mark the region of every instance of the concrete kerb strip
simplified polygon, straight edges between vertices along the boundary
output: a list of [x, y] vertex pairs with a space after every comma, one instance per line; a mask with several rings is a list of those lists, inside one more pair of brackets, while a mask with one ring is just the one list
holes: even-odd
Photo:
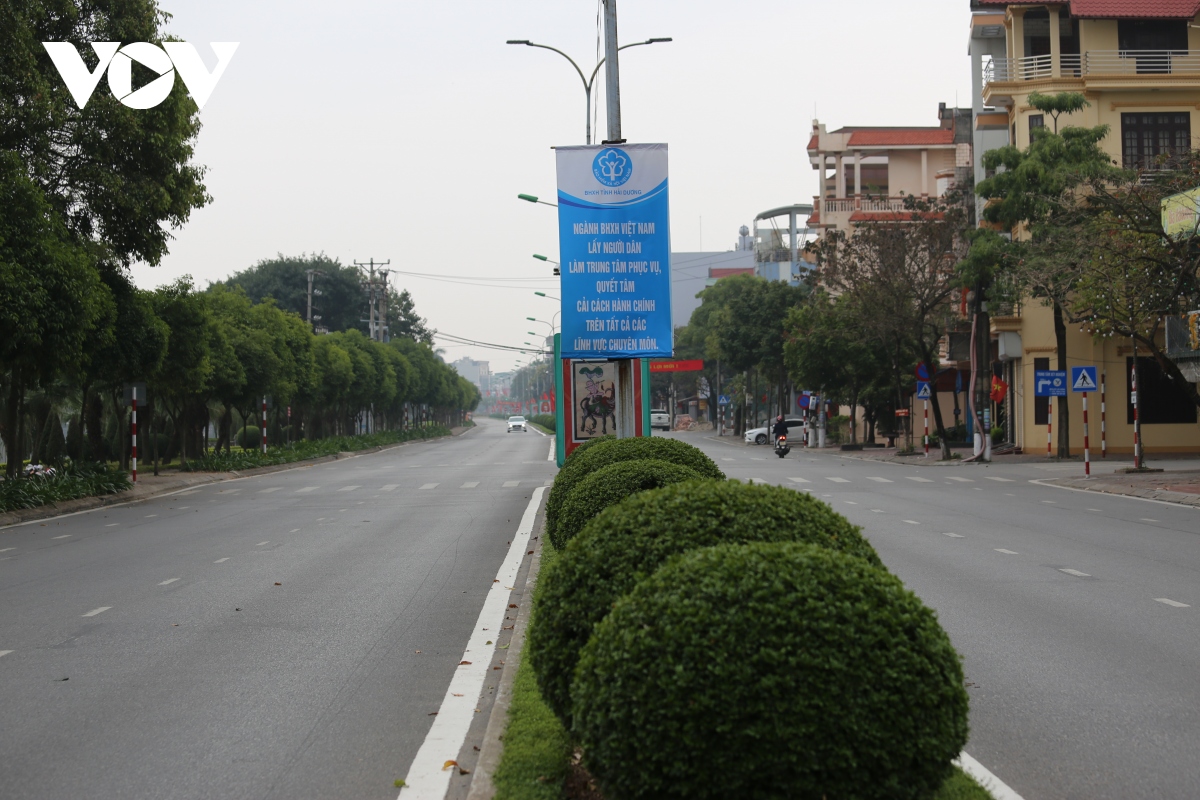
[[47, 519], [81, 514], [100, 509], [128, 505], [175, 494], [200, 486], [219, 482], [239, 480], [299, 468], [305, 468], [332, 461], [360, 457], [411, 444], [434, 442], [464, 434], [474, 429], [473, 426], [447, 436], [382, 445], [375, 448], [316, 457], [285, 464], [264, 466], [242, 471], [233, 471], [222, 473], [191, 473], [186, 477], [147, 490], [138, 496], [130, 496], [141, 487], [136, 486], [127, 492], [109, 495], [87, 497], [33, 508], [0, 513], [0, 531]]
[[1058, 481], [1065, 479], [1039, 479], [1028, 481], [1042, 486], [1070, 491], [1100, 493], [1142, 501], [1177, 506], [1189, 507], [1200, 511], [1200, 495], [1195, 495], [1159, 490], [1139, 490], [1134, 488], [1126, 489], [1122, 487], [1106, 487], [1102, 485], [1088, 486], [1067, 485]]
[[543, 545], [545, 541], [544, 507], [541, 513], [541, 525], [534, 530], [538, 534], [523, 595], [524, 599], [519, 610], [500, 681], [484, 736], [467, 800], [492, 800], [496, 792], [493, 777], [503, 755], [503, 738], [508, 722], [508, 715], [516, 673], [522, 661], [527, 626], [532, 609], [532, 595], [539, 571]]

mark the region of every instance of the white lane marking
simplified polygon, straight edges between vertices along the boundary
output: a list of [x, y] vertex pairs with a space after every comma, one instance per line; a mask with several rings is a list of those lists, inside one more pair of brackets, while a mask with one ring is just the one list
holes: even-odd
[[1156, 523], [1160, 521], [1156, 519], [1146, 518], [1140, 518], [1140, 522], [1141, 521]]
[[179, 580], [179, 578], [172, 578], [159, 583], [158, 586], [163, 586], [168, 585]]
[[999, 482], [1014, 482], [1014, 480], [1001, 477], [985, 476], [985, 478], [991, 480]]
[[1056, 504], [1057, 501], [1049, 500], [1043, 500], [1040, 502], [1047, 504]]
[[13, 650], [0, 650], [0, 657], [2, 657], [13, 652]]
[[1085, 509], [1092, 512], [1103, 513], [1100, 509], [1090, 508]]
[[1001, 548], [996, 548], [995, 551], [1004, 554], [1016, 555], [1020, 553], [1013, 551]]
[[547, 457], [547, 461], [554, 461], [556, 458], [556, 442], [552, 441], [550, 444], [549, 452]]
[[503, 488], [511, 488], [518, 487], [521, 481], [505, 481], [503, 484]]
[[6, 552], [17, 549], [17, 548], [13, 547], [10, 547], [6, 548], [0, 549], [0, 553]]
[[51, 537], [51, 539], [61, 539], [70, 538], [71, 535], [59, 535], [61, 536]]
[[858, 505], [858, 503], [853, 501], [845, 501], [844, 500], [845, 504], [854, 505]]
[[181, 506], [183, 507], [178, 507], [177, 510], [185, 510], [191, 507], [189, 506]]
[[342, 492], [351, 491], [355, 490], [362, 487], [359, 485], [348, 485], [341, 487], [338, 491]]
[[952, 538], [964, 538], [963, 536], [955, 533], [949, 532], [943, 532], [944, 536]]
[[315, 486], [308, 486], [300, 489], [296, 490], [296, 493], [309, 493], [321, 487]]
[[405, 776], [406, 785], [400, 791], [399, 798], [438, 800], [445, 796], [452, 773], [442, 769], [446, 761], [456, 759], [475, 716], [476, 705], [484, 684], [491, 671], [491, 663], [494, 647], [485, 643], [494, 637], [493, 631], [502, 626], [510, 595], [510, 587], [515, 585], [516, 577], [526, 554], [526, 549], [545, 487], [536, 487], [523, 515], [507, 555], [486, 598], [462, 658], [468, 664], [460, 664], [455, 671], [432, 726]]
[[826, 479], [832, 482], [839, 483], [849, 483], [849, 480], [841, 477], [827, 477]]
[[795, 483], [799, 483], [801, 484], [806, 483], [810, 483], [810, 481], [806, 479], [799, 477], [791, 477], [787, 479]]
[[881, 509], [871, 509], [872, 512], [877, 513], [883, 513], [885, 512]]
[[265, 488], [258, 491], [258, 493], [269, 493], [274, 492], [280, 490], [281, 487], [268, 487], [270, 488]]
[[1155, 601], [1172, 607], [1181, 608], [1187, 608], [1191, 605], [1165, 598], [1155, 598]]
[[868, 481], [869, 480], [880, 483], [890, 483], [894, 481], [881, 477], [868, 477]]
[[460, 488], [468, 489], [475, 488], [480, 485], [478, 481], [469, 481], [462, 484]]
[[153, 518], [158, 516], [158, 514], [149, 514], [151, 515], [146, 515], [145, 519], [146, 518]]
[[269, 539], [268, 541], [264, 541], [257, 544], [254, 546], [258, 547], [265, 546], [263, 545], [269, 544]]
[[921, 477], [913, 476], [906, 476], [907, 479], [912, 481], [919, 482], [934, 482], [930, 479]]
[[735, 461], [736, 459], [729, 457], [722, 457], [721, 460], [724, 461]]
[[106, 524], [105, 527], [114, 527], [118, 525], [118, 523], [113, 523], [109, 524]]
[[426, 490], [435, 488], [441, 484], [434, 482], [436, 483], [427, 483], [422, 485], [418, 490]]
[[909, 524], [917, 525], [921, 524], [917, 521], [906, 519], [902, 521]]
[[299, 532], [301, 530], [298, 528], [294, 529], [292, 529], [288, 532], [291, 533]]
[[229, 560], [229, 557], [225, 557], [212, 562], [217, 564], [222, 563]]
[[1070, 575], [1080, 577], [1091, 577], [1091, 575], [1082, 572], [1077, 570], [1066, 568], [1060, 568], [1059, 571], [1063, 572]]
[[1023, 800], [1023, 798], [972, 757], [964, 751], [953, 763], [973, 778], [988, 791], [995, 800]]
[[100, 607], [81, 615], [83, 617], [92, 617], [111, 609], [113, 607]]
[[394, 491], [400, 485], [394, 484], [388, 484], [381, 487], [379, 491], [386, 492]]
[[959, 482], [975, 482], [971, 479], [960, 477], [955, 477], [951, 476], [946, 479], [949, 480]]

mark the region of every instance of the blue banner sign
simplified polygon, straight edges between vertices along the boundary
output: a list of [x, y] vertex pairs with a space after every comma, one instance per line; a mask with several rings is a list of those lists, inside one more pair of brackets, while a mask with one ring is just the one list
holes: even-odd
[[625, 144], [618, 146], [577, 146], [556, 148], [559, 212], [563, 358], [617, 359], [673, 356], [670, 292], [670, 254], [667, 155], [666, 144]]

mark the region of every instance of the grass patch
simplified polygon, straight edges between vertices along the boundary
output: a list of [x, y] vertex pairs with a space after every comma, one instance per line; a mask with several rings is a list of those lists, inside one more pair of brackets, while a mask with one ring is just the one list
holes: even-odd
[[970, 776], [956, 766], [952, 775], [933, 796], [930, 800], [993, 800], [992, 795]]
[[65, 466], [58, 470], [53, 477], [25, 477], [0, 481], [0, 512], [31, 508], [86, 497], [119, 493], [128, 489], [132, 486], [128, 474], [101, 464], [78, 463]]

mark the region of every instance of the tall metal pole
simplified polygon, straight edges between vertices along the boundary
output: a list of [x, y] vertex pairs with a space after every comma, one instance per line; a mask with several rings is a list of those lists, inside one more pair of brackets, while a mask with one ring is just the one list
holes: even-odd
[[616, 0], [604, 0], [604, 9], [606, 77], [608, 139], [606, 143], [623, 143], [620, 106], [617, 18]]

